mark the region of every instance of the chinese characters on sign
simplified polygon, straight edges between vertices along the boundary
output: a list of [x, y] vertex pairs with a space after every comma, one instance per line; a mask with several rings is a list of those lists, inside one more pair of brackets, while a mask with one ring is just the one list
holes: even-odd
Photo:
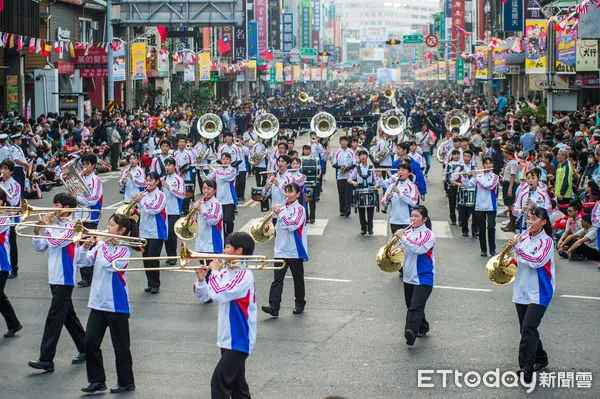
[[306, 48], [311, 47], [311, 26], [310, 13], [311, 9], [310, 4], [310, 0], [302, 0], [302, 40], [301, 47]]
[[293, 19], [294, 13], [282, 13], [283, 34], [283, 38], [282, 43], [283, 45], [282, 50], [287, 53], [293, 49], [293, 34], [294, 30], [293, 25]]
[[507, 0], [504, 4], [504, 31], [510, 31], [521, 32], [523, 29], [523, 0]]
[[258, 53], [261, 53], [267, 49], [268, 27], [267, 8], [267, 4], [268, 0], [255, 0], [255, 19], [257, 27]]
[[452, 39], [458, 39], [459, 50], [462, 54], [465, 48], [465, 36], [458, 28], [462, 29], [464, 32], [465, 26], [465, 0], [452, 0]]
[[247, 51], [249, 60], [256, 60], [258, 57], [258, 31], [257, 22], [248, 22], [247, 39]]
[[577, 42], [576, 65], [577, 72], [592, 71], [598, 71], [598, 49], [599, 49], [597, 40], [587, 40], [579, 39]]
[[[87, 51], [87, 55], [85, 49], [75, 49], [75, 68], [80, 70], [80, 77], [108, 77], [108, 56], [104, 48], [91, 47]], [[144, 68], [145, 66], [145, 54], [144, 56]]]

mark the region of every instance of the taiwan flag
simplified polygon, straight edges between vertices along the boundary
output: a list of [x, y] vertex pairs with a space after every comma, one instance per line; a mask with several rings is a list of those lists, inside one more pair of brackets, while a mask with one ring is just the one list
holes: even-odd
[[272, 51], [269, 49], [265, 49], [261, 54], [262, 57], [266, 59], [264, 60], [270, 61], [274, 59], [274, 55]]
[[219, 52], [221, 54], [222, 54], [226, 53], [232, 50], [232, 49], [229, 37], [226, 37], [219, 39], [217, 43]]

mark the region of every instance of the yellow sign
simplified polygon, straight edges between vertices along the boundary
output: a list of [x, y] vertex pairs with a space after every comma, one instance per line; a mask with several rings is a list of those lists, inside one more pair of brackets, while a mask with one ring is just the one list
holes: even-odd
[[256, 60], [250, 60], [248, 61], [247, 72], [247, 80], [250, 81], [256, 81], [257, 79], [257, 64]]
[[275, 64], [275, 78], [277, 82], [282, 82], [283, 80], [283, 64], [278, 62], [278, 63]]
[[211, 58], [209, 53], [201, 53], [198, 58], [199, 70], [200, 81], [209, 81], [210, 79]]
[[131, 66], [132, 80], [147, 80], [146, 65], [146, 43], [132, 43], [131, 46]]
[[298, 81], [302, 80], [301, 79], [301, 69], [299, 65], [294, 65], [293, 68], [293, 80]]
[[476, 79], [487, 79], [488, 71], [488, 50], [486, 46], [475, 46], [476, 68]]
[[546, 73], [547, 41], [546, 20], [526, 20], [525, 35], [525, 51], [526, 55], [525, 66], [527, 74]]

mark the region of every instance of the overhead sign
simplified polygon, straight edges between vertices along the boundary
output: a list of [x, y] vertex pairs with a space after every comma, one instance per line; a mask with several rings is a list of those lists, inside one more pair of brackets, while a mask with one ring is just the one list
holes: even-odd
[[317, 49], [313, 48], [302, 48], [301, 51], [301, 56], [317, 56], [318, 54]]
[[423, 35], [419, 34], [415, 34], [413, 35], [404, 35], [402, 41], [405, 44], [418, 44], [423, 43], [424, 39]]
[[435, 35], [427, 35], [425, 39], [425, 44], [429, 47], [435, 47], [437, 46], [439, 42], [437, 36]]

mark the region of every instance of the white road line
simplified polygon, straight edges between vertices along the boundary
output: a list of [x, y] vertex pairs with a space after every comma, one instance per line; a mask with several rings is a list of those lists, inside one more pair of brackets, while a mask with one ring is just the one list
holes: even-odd
[[560, 297], [568, 298], [581, 299], [587, 299], [596, 300], [600, 300], [600, 297], [583, 296], [573, 295], [560, 295]]
[[102, 208], [105, 209], [115, 209], [119, 207], [119, 206], [123, 204], [123, 201], [121, 201], [119, 202]]
[[446, 289], [455, 290], [471, 291], [480, 292], [490, 292], [493, 290], [489, 289], [471, 288], [462, 287], [442, 286], [438, 285], [434, 285], [434, 288]]
[[[309, 280], [327, 281], [332, 282], [336, 282], [351, 283], [352, 281], [353, 280], [339, 279], [328, 278], [310, 277], [306, 277], [305, 275], [304, 279]], [[290, 279], [294, 278], [291, 276], [285, 276], [285, 278]]]
[[378, 219], [374, 220], [373, 221], [373, 231], [375, 236], [386, 236], [388, 235], [387, 231], [388, 221], [387, 219], [384, 220]]
[[432, 221], [432, 231], [433, 231], [436, 238], [453, 238], [452, 232], [449, 223], [446, 221]]

